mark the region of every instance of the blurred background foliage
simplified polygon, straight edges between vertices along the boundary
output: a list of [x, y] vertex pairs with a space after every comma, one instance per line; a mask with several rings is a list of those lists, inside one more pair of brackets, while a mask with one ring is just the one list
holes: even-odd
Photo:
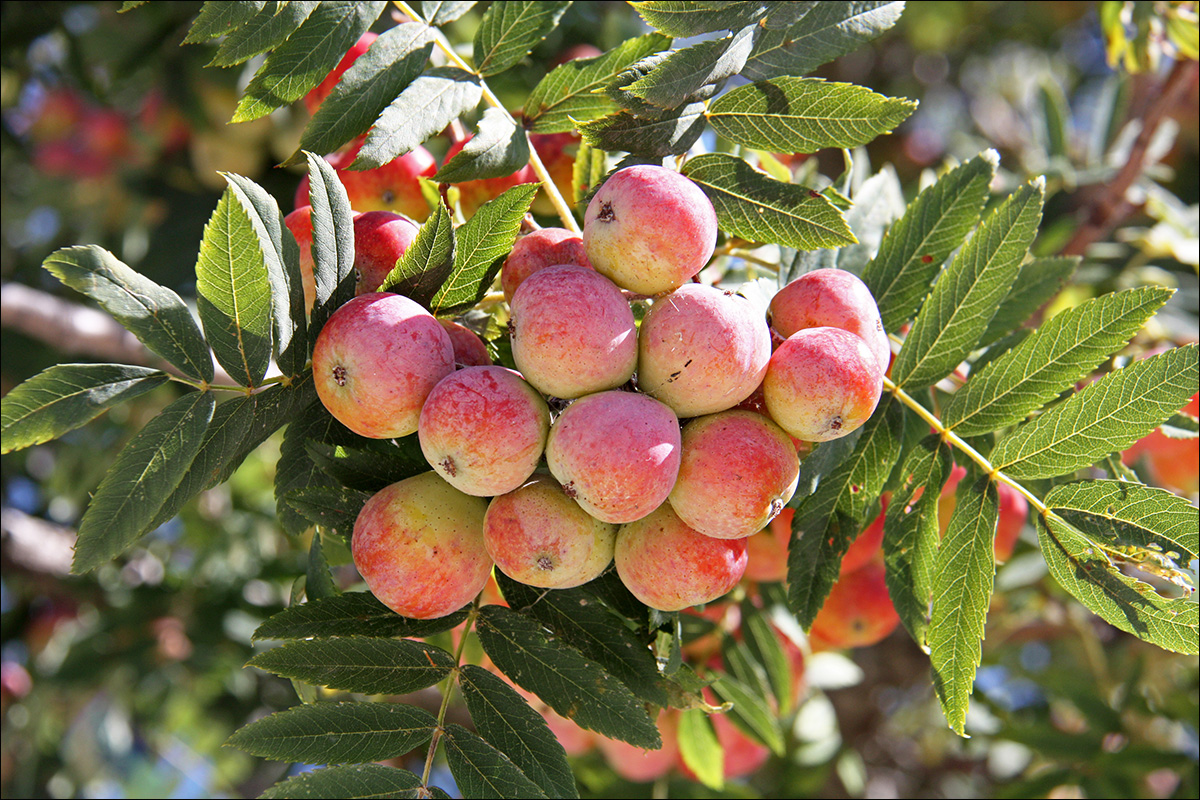
[[[254, 797], [289, 769], [221, 746], [230, 733], [253, 718], [296, 703], [291, 684], [243, 666], [255, 651], [249, 636], [258, 623], [287, 604], [307, 559], [308, 541], [287, 538], [275, 523], [271, 480], [278, 442], [259, 449], [227, 484], [215, 487], [119, 560], [84, 577], [68, 576], [74, 525], [120, 444], [175, 396], [168, 385], [54, 442], [0, 458], [3, 503], [0, 791], [5, 797]], [[1035, 173], [1048, 175], [1048, 203], [1038, 253], [1078, 252], [1087, 259], [1055, 306], [1063, 307], [1112, 289], [1152, 283], [1174, 286], [1179, 293], [1127, 352], [1129, 357], [1197, 338], [1197, 3], [914, 2], [893, 30], [817, 74], [920, 100], [918, 113], [856, 157], [856, 166], [892, 164], [909, 198], [943, 166], [995, 146], [1010, 188]], [[3, 326], [0, 388], [4, 391], [56, 362], [144, 360], [41, 269], [42, 259], [62, 245], [98, 243], [155, 280], [191, 297], [197, 245], [230, 171], [254, 178], [289, 208], [300, 174], [273, 167], [294, 151], [306, 117], [300, 104], [250, 124], [228, 125], [240, 89], [256, 68], [207, 69], [208, 46], [179, 46], [200, 2], [154, 2], [118, 15], [119, 3], [3, 3], [0, 56]], [[794, 717], [787, 755], [726, 786], [726, 796], [1015, 797], [1195, 797], [1200, 790], [1197, 766], [1200, 669], [1195, 658], [1170, 654], [1108, 627], [1049, 582], [1028, 525], [1015, 554], [999, 571], [967, 741], [949, 732], [934, 701], [926, 660], [902, 631], [871, 648], [813, 656], [806, 666], [804, 700]], [[584, 42], [606, 49], [643, 30], [625, 3], [577, 3], [527, 65], [504, 74], [496, 91], [515, 105], [559, 53]], [[675, 776], [644, 785], [628, 784], [595, 749], [579, 758], [584, 795], [613, 797], [715, 794]], [[1196, 439], [1163, 464], [1133, 462], [1149, 480], [1196, 498]], [[1148, 168], [1121, 187], [1140, 127], [1159, 113], [1147, 143]], [[811, 158], [820, 173], [835, 178], [844, 168], [840, 152]], [[479, 17], [474, 11], [453, 24], [459, 39], [469, 37]], [[797, 171], [805, 159], [779, 153], [778, 163]]]

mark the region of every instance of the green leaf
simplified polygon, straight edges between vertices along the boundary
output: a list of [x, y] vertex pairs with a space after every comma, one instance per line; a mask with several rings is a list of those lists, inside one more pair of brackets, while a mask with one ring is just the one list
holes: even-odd
[[1200, 607], [1192, 597], [1163, 598], [1149, 584], [1125, 575], [1098, 544], [1054, 513], [1037, 516], [1039, 542], [1050, 573], [1060, 585], [1087, 607], [1114, 626], [1167, 650], [1192, 655], [1197, 654], [1200, 637]]
[[321, 800], [325, 798], [336, 797], [348, 800], [389, 797], [417, 796], [411, 792], [422, 786], [420, 778], [412, 772], [373, 763], [360, 764], [350, 764], [319, 769], [294, 776], [269, 788], [259, 796], [263, 800], [294, 798], [306, 800]]
[[[301, 150], [322, 153], [332, 152], [346, 142], [366, 131], [397, 96], [423, 71], [434, 46], [428, 28], [419, 22], [401, 24], [382, 33], [342, 76], [306, 126], [300, 142]], [[298, 151], [287, 163], [300, 160]]]
[[478, 73], [485, 77], [501, 73], [517, 64], [556, 27], [560, 18], [569, 6], [570, 2], [511, 1], [491, 4], [484, 13], [474, 38], [473, 49], [475, 66]]
[[524, 218], [539, 188], [539, 184], [522, 184], [512, 188], [480, 207], [471, 219], [457, 229], [452, 272], [430, 301], [430, 307], [435, 315], [444, 316], [460, 312], [473, 306], [482, 299], [512, 249]]
[[432, 209], [429, 217], [422, 225], [414, 240], [382, 282], [378, 290], [402, 294], [427, 307], [435, 294], [448, 277], [453, 266], [455, 242], [451, 218], [444, 205], [439, 204]]
[[933, 585], [931, 620], [927, 636], [935, 686], [946, 720], [956, 733], [963, 736], [967, 708], [981, 654], [981, 644], [995, 574], [994, 539], [999, 512], [997, 488], [984, 476], [972, 484], [962, 480], [957, 495], [957, 504], [938, 552]]
[[309, 442], [307, 446], [308, 454], [318, 466], [345, 487], [373, 493], [397, 481], [428, 471], [432, 468], [420, 452], [416, 435], [396, 440], [396, 445], [387, 444], [385, 440], [367, 441], [366, 446], [359, 447], [329, 444], [324, 442]]
[[702, 42], [673, 52], [647, 74], [621, 90], [661, 108], [672, 109], [692, 99], [706, 99], [714, 85], [738, 73], [744, 65], [754, 41], [755, 28], [747, 27], [728, 37]]
[[[583, 585], [579, 589], [597, 599], [621, 616], [639, 622], [637, 633], [644, 637], [648, 630], [642, 621], [647, 620], [650, 612], [649, 608], [638, 600], [622, 582], [614, 567], [610, 567], [597, 578]], [[647, 641], [645, 638], [638, 641]]]
[[349, 592], [292, 606], [272, 616], [262, 623], [254, 633], [253, 640], [276, 639], [318, 639], [348, 636], [392, 638], [405, 637], [427, 637], [454, 628], [466, 618], [466, 611], [460, 611], [437, 619], [419, 620], [402, 617], [382, 604], [371, 594], [364, 592]]
[[441, 131], [459, 116], [472, 110], [478, 105], [482, 96], [482, 87], [477, 76], [456, 67], [436, 67], [426, 71], [410, 83], [380, 114], [350, 169], [372, 169], [377, 168], [414, 149], [427, 139]]
[[459, 684], [475, 727], [481, 737], [502, 753], [548, 797], [578, 797], [575, 780], [564, 749], [541, 715], [503, 680], [485, 669], [472, 665], [464, 665], [460, 671]]
[[991, 345], [1016, 329], [1041, 307], [1058, 294], [1080, 262], [1080, 257], [1054, 257], [1035, 259], [1027, 262], [1022, 266], [1010, 293], [997, 310], [981, 340], [981, 345]]
[[748, 597], [741, 605], [742, 617], [741, 630], [747, 651], [764, 670], [772, 692], [777, 702], [781, 714], [785, 715], [791, 712], [795, 699], [792, 693], [793, 681], [792, 664], [779, 639], [768, 622], [763, 610], [757, 609]]
[[8, 453], [52, 440], [85, 424], [115, 405], [143, 394], [169, 380], [165, 372], [144, 367], [112, 364], [62, 364], [48, 368], [13, 389], [0, 400], [0, 427], [3, 437], [1, 452]]
[[991, 362], [958, 391], [943, 413], [943, 425], [963, 436], [974, 436], [1002, 429], [1018, 422], [1090, 374], [1092, 370], [1114, 352], [1123, 348], [1174, 292], [1164, 287], [1144, 287], [1098, 297], [1059, 313], [1018, 345]]
[[488, 107], [478, 125], [478, 131], [465, 145], [462, 150], [441, 167], [433, 177], [435, 181], [443, 183], [457, 183], [472, 180], [507, 176], [517, 171], [529, 162], [529, 142], [525, 133], [502, 108]]
[[348, 538], [351, 534], [358, 514], [370, 496], [368, 492], [342, 487], [315, 486], [290, 491], [286, 497], [287, 502], [302, 515], [313, 523]]
[[438, 720], [421, 708], [399, 704], [368, 702], [339, 702], [301, 705], [262, 718], [236, 731], [225, 743], [253, 755], [271, 760], [318, 764], [377, 761], [401, 756], [428, 743]]
[[885, 330], [897, 331], [913, 317], [949, 254], [961, 244], [978, 220], [999, 160], [996, 152], [989, 150], [941, 177], [937, 182], [923, 190], [883, 238], [877, 255], [864, 269], [862, 277], [876, 299]]
[[1044, 79], [1037, 88], [1038, 103], [1041, 109], [1046, 151], [1051, 158], [1065, 158], [1067, 154], [1067, 119], [1069, 115], [1066, 98], [1057, 83]]
[[453, 657], [444, 650], [430, 645], [405, 639], [351, 636], [328, 639], [296, 640], [263, 652], [251, 659], [248, 664], [284, 677], [301, 680], [314, 685], [366, 694], [404, 694], [433, 685], [445, 677], [454, 667]]
[[1058, 485], [1049, 491], [1043, 501], [1052, 512], [1082, 534], [1110, 545], [1128, 545], [1155, 550], [1177, 564], [1186, 566], [1197, 557], [1200, 549], [1200, 534], [1197, 530], [1197, 510], [1184, 498], [1166, 490], [1117, 480], [1095, 480]]
[[680, 714], [677, 730], [677, 738], [680, 755], [684, 763], [702, 784], [715, 791], [721, 791], [724, 786], [724, 768], [725, 752], [716, 735], [713, 726], [706, 713], [699, 709], [691, 709]]
[[320, 3], [309, 0], [292, 0], [292, 2], [270, 2], [248, 23], [228, 34], [207, 66], [228, 67], [243, 63], [254, 56], [273, 49], [288, 39], [308, 17]]
[[485, 651], [500, 670], [520, 686], [535, 693], [562, 716], [603, 735], [622, 740], [643, 748], [658, 749], [662, 744], [658, 729], [641, 702], [620, 681], [576, 650], [545, 631], [534, 621], [504, 607], [492, 605], [481, 608], [477, 623], [477, 632]]
[[286, 225], [276, 200], [259, 185], [242, 176], [227, 174], [226, 179], [248, 217], [258, 241], [270, 289], [273, 325], [273, 350], [277, 364], [284, 375], [295, 377], [303, 371], [308, 360], [307, 337], [307, 317], [298, 247], [293, 236], [283, 234]]
[[510, 607], [540, 622], [565, 642], [579, 650], [625, 684], [636, 696], [649, 703], [666, 706], [667, 700], [654, 656], [644, 640], [628, 629], [624, 619], [591, 599], [586, 591], [577, 589], [547, 591], [525, 586], [497, 572], [497, 581]]
[[904, 3], [881, 0], [852, 0], [848, 2], [825, 0], [811, 5], [803, 17], [788, 27], [765, 31], [759, 38], [742, 74], [750, 80], [763, 80], [785, 75], [801, 75], [809, 73], [821, 65], [856, 49], [893, 26], [903, 11]]
[[1192, 344], [1174, 349], [1114, 371], [1037, 417], [1017, 427], [998, 442], [990, 457], [996, 467], [1017, 479], [1053, 477], [1070, 473], [1094, 463], [1110, 452], [1122, 451], [1147, 434], [1186, 403], [1197, 387], [1197, 347]]
[[706, 124], [704, 102], [693, 102], [655, 118], [636, 116], [627, 110], [581, 125], [580, 130], [583, 139], [593, 146], [609, 151], [627, 151], [641, 158], [660, 159], [672, 155], [678, 156], [686, 153], [702, 134]]
[[904, 416], [899, 404], [889, 394], [862, 428], [862, 433], [851, 455], [822, 480], [813, 493], [798, 505], [793, 520], [793, 534], [788, 557], [788, 604], [804, 629], [810, 627], [839, 574], [841, 561], [853, 540], [862, 529], [900, 455], [903, 436]]
[[274, 489], [277, 519], [285, 531], [298, 536], [310, 527], [311, 523], [294, 509], [286, 499], [291, 491], [318, 487], [338, 488], [342, 485], [316, 464], [308, 451], [309, 440], [324, 441], [335, 436], [353, 437], [351, 433], [331, 416], [320, 403], [316, 403], [298, 412], [285, 430], [275, 477]]
[[840, 211], [824, 196], [808, 188], [773, 180], [738, 158], [724, 154], [714, 153], [691, 158], [684, 166], [683, 173], [701, 187], [713, 202], [722, 230], [748, 240], [780, 244], [802, 250], [841, 246], [857, 242]]
[[323, 535], [318, 531], [312, 538], [310, 542], [304, 588], [305, 596], [310, 600], [322, 599], [340, 594], [340, 589], [335, 584], [326, 558], [323, 549]]
[[866, 144], [881, 134], [890, 132], [913, 112], [917, 103], [903, 98], [890, 98], [853, 84], [827, 82], [821, 79], [781, 77], [732, 89], [711, 104], [709, 119], [717, 133], [741, 145], [776, 152], [812, 153], [824, 148], [851, 148]]
[[271, 291], [261, 246], [248, 212], [231, 186], [226, 189], [205, 228], [196, 267], [197, 301], [201, 322], [218, 361], [238, 384], [250, 387], [259, 385], [269, 365], [272, 346], [271, 323]]
[[721, 701], [734, 703], [729, 718], [732, 723], [750, 737], [766, 746], [777, 755], [783, 756], [785, 749], [784, 740], [778, 717], [772, 713], [766, 702], [741, 683], [727, 675], [723, 675], [712, 684], [713, 690]]
[[593, 189], [601, 184], [607, 172], [607, 155], [603, 150], [593, 147], [586, 142], [580, 141], [578, 148], [577, 156], [573, 165], [572, 188], [573, 205], [578, 206], [582, 205], [590, 199]]
[[312, 240], [311, 248], [314, 264], [315, 299], [308, 331], [313, 342], [331, 315], [355, 294], [353, 214], [346, 191], [332, 166], [322, 157], [306, 152], [309, 169], [309, 191], [311, 208]]
[[606, 53], [595, 58], [573, 60], [560, 65], [549, 72], [537, 85], [525, 103], [523, 115], [526, 127], [533, 133], [554, 133], [572, 131], [581, 123], [597, 119], [617, 110], [617, 104], [601, 90], [626, 68], [648, 55], [669, 47], [670, 39], [658, 34], [648, 34], [627, 41]]
[[885, 513], [883, 549], [886, 569], [885, 579], [889, 595], [902, 623], [919, 646], [926, 647], [937, 555], [940, 542], [938, 505], [941, 493], [952, 468], [950, 448], [937, 434], [930, 434], [908, 453], [901, 467], [900, 484], [890, 500]]
[[724, 2], [714, 1], [682, 2], [678, 0], [647, 0], [629, 3], [649, 25], [673, 37], [690, 37], [709, 32], [731, 29], [740, 29], [757, 23], [769, 9], [769, 4], [754, 2]]
[[546, 794], [517, 767], [505, 754], [476, 734], [457, 724], [446, 725], [444, 736], [446, 758], [452, 775], [464, 797], [529, 798], [546, 798]]
[[1159, 431], [1165, 436], [1172, 439], [1196, 439], [1200, 433], [1200, 420], [1196, 416], [1190, 415], [1181, 411], [1173, 415], [1160, 426]]
[[934, 285], [892, 367], [892, 379], [896, 385], [912, 391], [936, 383], [957, 367], [978, 343], [996, 309], [1007, 294], [1035, 236], [1040, 221], [1045, 182], [1040, 178], [1016, 191], [984, 221]]
[[175, 488], [195, 457], [216, 404], [210, 391], [188, 393], [173, 402], [131, 439], [119, 454], [101, 482], [80, 522], [72, 572], [82, 574], [119, 555], [150, 529], [149, 525], [157, 512]]
[[188, 308], [176, 293], [137, 273], [103, 248], [91, 245], [60, 249], [46, 259], [42, 265], [65, 285], [93, 299], [145, 345], [189, 377], [204, 381], [212, 381], [214, 373], [208, 345]]
[[360, 2], [356, 0], [325, 0], [316, 7], [299, 28], [280, 46], [270, 54], [249, 83], [234, 113], [232, 122], [244, 122], [257, 119], [299, 99], [325, 79], [362, 35], [382, 13], [386, 2]]
[[246, 2], [226, 2], [222, 0], [206, 0], [183, 41], [184, 45], [199, 43], [219, 36], [244, 25], [256, 16], [266, 4], [265, 0], [254, 0]]
[[464, 2], [445, 0], [416, 0], [409, 5], [428, 23], [433, 26], [440, 26], [459, 18], [473, 7], [476, 3], [472, 0]]

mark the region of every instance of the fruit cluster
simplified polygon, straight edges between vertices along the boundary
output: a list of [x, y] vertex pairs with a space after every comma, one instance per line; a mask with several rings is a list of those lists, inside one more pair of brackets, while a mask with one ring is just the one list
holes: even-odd
[[[857, 277], [839, 270], [812, 271], [784, 287], [766, 310], [734, 291], [691, 282], [713, 255], [718, 226], [713, 206], [699, 187], [674, 170], [636, 165], [616, 172], [597, 191], [586, 210], [582, 238], [562, 229], [540, 229], [518, 240], [500, 275], [510, 306], [509, 329], [515, 371], [489, 364], [474, 333], [438, 319], [405, 295], [373, 291], [417, 233], [412, 223], [385, 212], [361, 213], [354, 222], [360, 294], [333, 314], [315, 342], [313, 368], [318, 395], [332, 415], [359, 435], [380, 439], [416, 435], [432, 470], [386, 487], [367, 502], [354, 527], [352, 549], [356, 566], [377, 598], [405, 617], [430, 618], [454, 612], [480, 593], [494, 564], [513, 580], [544, 588], [570, 588], [594, 579], [612, 562], [629, 590], [650, 607], [671, 612], [708, 602], [728, 592], [747, 570], [747, 538], [766, 527], [794, 495], [799, 475], [798, 444], [842, 437], [865, 423], [878, 402], [890, 352], [873, 297]], [[638, 325], [631, 302], [649, 306]]]

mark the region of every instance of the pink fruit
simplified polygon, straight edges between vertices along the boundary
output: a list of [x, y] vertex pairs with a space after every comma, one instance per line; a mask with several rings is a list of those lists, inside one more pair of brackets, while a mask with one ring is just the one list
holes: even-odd
[[785, 507], [765, 528], [747, 539], [748, 562], [744, 578], [759, 582], [781, 582], [786, 579], [787, 571], [788, 546], [792, 536], [792, 525], [795, 509], [791, 507]]
[[550, 266], [571, 265], [590, 268], [580, 235], [563, 228], [547, 227], [532, 232], [518, 238], [501, 271], [501, 283], [506, 301], [511, 302], [518, 286], [533, 273]]
[[492, 496], [512, 491], [523, 484], [533, 473], [543, 453], [550, 425], [550, 411], [543, 398], [515, 372], [498, 366], [479, 366], [460, 369], [447, 375], [429, 392], [419, 413], [418, 436], [423, 455], [442, 478], [459, 490], [474, 496]]
[[473, 366], [487, 366], [493, 364], [486, 345], [478, 335], [465, 326], [450, 320], [439, 320], [449, 335], [453, 346], [455, 363], [458, 368]]
[[315, 289], [314, 262], [311, 248], [312, 238], [311, 206], [305, 205], [294, 210], [285, 217], [284, 222], [295, 238], [299, 249], [299, 261], [306, 309], [310, 314], [315, 301], [316, 294]]
[[376, 291], [414, 240], [419, 230], [418, 226], [406, 217], [389, 211], [370, 211], [361, 214], [354, 219], [355, 258], [354, 265], [357, 279], [356, 294]]
[[887, 592], [885, 581], [885, 568], [882, 562], [871, 562], [862, 568], [840, 576], [833, 586], [823, 606], [813, 621], [810, 636], [814, 649], [863, 647], [879, 642], [893, 631], [899, 623], [899, 618]]
[[882, 374], [875, 356], [861, 338], [839, 328], [818, 327], [804, 329], [790, 336], [772, 355], [763, 384], [764, 396], [770, 416], [787, 432], [798, 439], [813, 442], [826, 441], [842, 437], [857, 429], [871, 416], [879, 401], [882, 389]]
[[638, 334], [638, 388], [667, 404], [682, 418], [709, 414], [731, 408], [751, 396], [764, 378], [771, 355], [770, 333], [759, 309], [749, 300], [733, 292], [699, 284], [687, 284], [656, 300], [644, 318]]
[[657, 723], [663, 744], [659, 750], [644, 750], [625, 742], [600, 736], [596, 737], [596, 743], [613, 770], [625, 780], [638, 783], [648, 783], [669, 773], [678, 758], [677, 725], [677, 711], [663, 710], [659, 715]]
[[429, 471], [387, 486], [369, 499], [355, 521], [351, 544], [354, 563], [374, 596], [401, 616], [419, 619], [439, 618], [462, 608], [483, 590], [493, 566], [483, 542], [482, 528], [486, 501], [463, 494]]
[[801, 329], [819, 327], [833, 327], [843, 329], [860, 337], [866, 342], [880, 365], [881, 371], [886, 370], [890, 359], [890, 346], [873, 296], [867, 286], [853, 274], [844, 270], [831, 268], [811, 271], [788, 283], [771, 300], [768, 312], [772, 329], [785, 339]]
[[518, 489], [495, 497], [489, 505], [484, 522], [484, 536], [488, 551], [499, 569], [511, 578], [522, 583], [543, 588], [568, 588], [581, 585], [599, 576], [612, 560], [617, 526], [593, 518], [568, 496], [550, 475], [535, 474]]
[[617, 571], [624, 585], [644, 604], [665, 612], [676, 611], [715, 600], [730, 591], [744, 575], [747, 560], [746, 539], [719, 539], [703, 535], [686, 525], [665, 503], [648, 516], [621, 526], [618, 532], [614, 556]]
[[409, 298], [389, 293], [373, 293], [355, 297], [333, 313], [316, 340], [312, 358], [314, 381], [319, 398], [333, 416], [357, 434], [372, 438], [402, 437], [416, 432], [421, 407], [434, 385], [454, 370], [453, 349], [446, 331], [430, 313]]
[[320, 84], [309, 92], [303, 99], [304, 105], [310, 114], [315, 113], [322, 103], [330, 94], [341, 77], [360, 56], [367, 51], [378, 35], [371, 32], [365, 32], [359, 38], [333, 70]]
[[730, 539], [749, 537], [760, 530], [781, 511], [794, 494], [798, 482], [799, 462], [789, 436], [766, 417], [753, 412], [731, 410], [694, 419], [683, 428], [681, 439], [682, 455], [678, 477], [669, 497], [671, 506], [686, 524], [705, 535]]
[[630, 380], [637, 363], [637, 331], [632, 312], [620, 290], [607, 279], [592, 270], [575, 266], [553, 266], [536, 272], [522, 283], [512, 299], [509, 325], [514, 363], [528, 381], [547, 396], [571, 398], [620, 386]]
[[643, 295], [653, 295], [675, 289], [687, 282], [704, 267], [714, 251], [718, 226], [713, 206], [699, 186], [673, 170], [651, 165], [626, 167], [612, 175], [594, 194], [585, 213], [583, 240], [590, 261], [595, 269], [621, 287]]
[[680, 462], [680, 432], [677, 418], [668, 407], [645, 395], [619, 391], [606, 391], [580, 398], [565, 409], [554, 422], [547, 444], [546, 457], [550, 471], [568, 494], [591, 515], [603, 521], [618, 524], [640, 519], [665, 502], [676, 480]]

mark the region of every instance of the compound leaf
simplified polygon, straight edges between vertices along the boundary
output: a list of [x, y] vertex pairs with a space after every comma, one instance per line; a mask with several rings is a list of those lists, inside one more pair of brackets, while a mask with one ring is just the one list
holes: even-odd
[[308, 450], [308, 442], [313, 441], [322, 442], [335, 437], [352, 437], [351, 433], [331, 416], [318, 402], [299, 410], [285, 430], [275, 477], [274, 490], [276, 501], [276, 515], [280, 524], [287, 533], [299, 535], [310, 527], [311, 523], [294, 509], [286, 499], [292, 490], [320, 487], [336, 488], [342, 485], [316, 464]]
[[1080, 257], [1051, 257], [1034, 259], [1023, 264], [1011, 291], [997, 310], [981, 340], [980, 345], [990, 345], [1013, 332], [1060, 291], [1080, 263]]
[[582, 125], [580, 131], [583, 139], [591, 145], [607, 151], [627, 151], [641, 158], [660, 159], [670, 155], [681, 155], [687, 152], [702, 134], [706, 124], [704, 102], [693, 102], [654, 117], [638, 116], [624, 110]]
[[427, 307], [448, 276], [453, 265], [455, 246], [455, 238], [450, 216], [444, 205], [440, 203], [431, 210], [430, 215], [422, 225], [412, 243], [399, 259], [380, 285], [379, 291], [393, 292], [404, 295]]
[[228, 67], [242, 63], [254, 56], [272, 49], [284, 42], [295, 32], [320, 3], [310, 0], [294, 0], [290, 2], [270, 2], [248, 23], [230, 32], [223, 41], [208, 66]]
[[1118, 480], [1093, 480], [1058, 485], [1045, 494], [1044, 503], [1056, 515], [1085, 536], [1116, 546], [1130, 545], [1159, 552], [1166, 559], [1185, 566], [1198, 556], [1200, 535], [1197, 531], [1197, 510], [1186, 499], [1166, 490]]
[[476, 734], [460, 725], [452, 724], [446, 726], [444, 736], [446, 758], [452, 775], [465, 797], [533, 798], [546, 798], [546, 794], [516, 765], [500, 750]]
[[345, 636], [337, 638], [290, 641], [281, 646], [262, 652], [250, 660], [249, 665], [286, 677], [329, 688], [366, 694], [405, 694], [432, 685], [445, 677], [454, 666], [453, 657], [446, 651], [431, 645], [406, 639], [354, 636]]
[[750, 80], [763, 80], [785, 75], [803, 75], [823, 64], [855, 49], [892, 27], [903, 13], [904, 3], [881, 0], [852, 0], [848, 2], [825, 0], [809, 5], [806, 13], [790, 26], [766, 30], [759, 38], [742, 74]]
[[717, 1], [683, 2], [676, 0], [646, 0], [629, 3], [649, 25], [673, 37], [689, 37], [710, 32], [732, 29], [737, 30], [757, 23], [769, 9], [770, 4], [755, 2], [721, 2]]
[[354, 296], [356, 280], [354, 262], [353, 212], [345, 189], [335, 170], [325, 158], [306, 151], [309, 169], [309, 192], [311, 208], [313, 270], [315, 287], [315, 300], [311, 315], [310, 338], [314, 340], [334, 312]]
[[233, 734], [225, 743], [256, 756], [273, 760], [320, 764], [378, 761], [403, 755], [429, 741], [438, 721], [424, 709], [401, 704], [365, 702], [339, 702], [306, 704], [275, 713], [244, 726]]
[[266, 4], [266, 0], [249, 0], [245, 2], [232, 3], [221, 0], [206, 0], [183, 41], [184, 44], [194, 44], [212, 39], [244, 25], [256, 16]]
[[459, 18], [473, 7], [476, 3], [472, 0], [463, 1], [445, 0], [415, 0], [409, 4], [424, 20], [432, 26], [440, 26]]
[[254, 633], [253, 640], [274, 639], [317, 639], [347, 636], [392, 638], [407, 637], [427, 637], [455, 627], [465, 619], [466, 611], [459, 611], [437, 619], [419, 620], [403, 617], [385, 606], [372, 595], [365, 592], [347, 592], [342, 594], [292, 606], [265, 620]]
[[296, 775], [269, 788], [259, 796], [265, 800], [281, 800], [285, 798], [312, 800], [335, 797], [351, 800], [387, 797], [416, 797], [415, 790], [422, 786], [420, 777], [409, 771], [372, 763], [360, 764], [349, 764], [323, 768]]
[[371, 495], [367, 492], [345, 487], [314, 486], [290, 491], [286, 497], [287, 502], [298, 512], [311, 522], [348, 539], [351, 534], [358, 514]]
[[515, 0], [510, 2], [492, 3], [484, 13], [475, 37], [473, 46], [475, 67], [479, 74], [486, 77], [503, 72], [520, 62], [557, 24], [571, 2], [538, 2], [530, 0]]
[[670, 110], [692, 99], [704, 99], [712, 91], [702, 91], [738, 73], [744, 65], [754, 41], [755, 28], [747, 27], [730, 36], [702, 42], [673, 52], [644, 76], [621, 89], [653, 105]]
[[529, 141], [523, 129], [518, 126], [505, 110], [489, 106], [484, 113], [479, 123], [477, 132], [464, 146], [461, 150], [439, 169], [432, 179], [442, 183], [456, 183], [472, 180], [507, 176], [517, 171], [529, 162]]

